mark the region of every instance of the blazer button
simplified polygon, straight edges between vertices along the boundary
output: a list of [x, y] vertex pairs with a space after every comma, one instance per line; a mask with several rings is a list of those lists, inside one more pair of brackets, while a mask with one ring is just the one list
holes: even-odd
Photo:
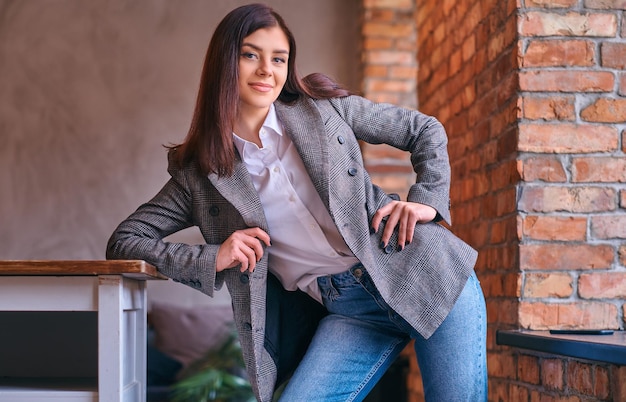
[[209, 209], [209, 213], [210, 215], [215, 217], [215, 216], [219, 215], [219, 208], [216, 206], [211, 206]]
[[392, 247], [389, 243], [384, 249], [384, 253], [387, 254], [391, 254], [389, 253], [393, 252], [393, 245]]
[[355, 176], [357, 173], [358, 172], [356, 168], [352, 168], [348, 169], [348, 174], [351, 176]]
[[345, 139], [344, 137], [340, 135], [340, 136], [337, 137], [337, 139], [339, 143], [339, 144], [343, 144], [345, 143]]
[[249, 282], [249, 278], [248, 274], [244, 274], [240, 275], [240, 282], [244, 284], [248, 284]]

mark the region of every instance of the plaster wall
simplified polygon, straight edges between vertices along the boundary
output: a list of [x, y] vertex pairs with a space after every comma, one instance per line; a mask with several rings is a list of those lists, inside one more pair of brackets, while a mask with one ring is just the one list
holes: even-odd
[[[0, 0], [0, 232], [0, 259], [103, 259], [107, 239], [117, 224], [143, 202], [152, 197], [167, 180], [165, 144], [181, 142], [186, 134], [192, 113], [204, 55], [214, 27], [229, 10], [247, 2], [238, 0], [139, 0], [92, 1], [70, 0]], [[267, 0], [286, 19], [298, 42], [298, 68], [302, 74], [318, 71], [326, 72], [356, 91], [360, 82], [359, 0], [319, 0], [315, 1]], [[181, 288], [170, 281], [165, 283], [150, 283], [152, 299], [185, 303], [205, 302], [205, 297], [197, 292]], [[202, 241], [194, 230], [179, 234], [176, 240], [195, 242]]]

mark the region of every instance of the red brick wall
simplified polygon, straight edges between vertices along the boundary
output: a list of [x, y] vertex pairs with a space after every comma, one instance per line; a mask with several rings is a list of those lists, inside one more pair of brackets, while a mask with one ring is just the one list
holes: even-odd
[[[369, 99], [380, 102], [387, 102], [415, 109], [417, 102], [417, 72], [415, 12], [415, 0], [363, 0], [363, 21], [362, 25], [363, 45], [363, 53], [362, 58], [364, 73], [362, 92]], [[409, 187], [415, 180], [408, 154], [387, 146], [363, 144], [363, 152], [366, 163], [366, 167], [374, 182], [389, 191], [397, 193], [405, 198]]]
[[537, 1], [520, 10], [519, 35], [520, 78], [519, 169], [522, 176], [518, 206], [520, 222], [520, 270], [523, 276], [519, 324], [524, 328], [541, 329], [560, 327], [623, 328], [623, 300], [626, 296], [626, 275], [623, 257], [626, 234], [626, 206], [623, 202], [626, 177], [626, 160], [622, 138], [626, 120], [626, 94], [619, 91], [626, 64], [626, 39], [620, 33], [626, 7], [626, 1], [587, 0], [582, 10], [574, 0], [555, 2], [549, 7]]
[[[591, 401], [626, 400], [625, 368], [512, 350], [495, 344], [495, 330], [514, 328], [543, 329], [561, 327], [624, 329], [626, 278], [626, 0], [364, 0], [364, 95], [374, 99], [412, 106], [408, 99], [415, 94], [408, 89], [412, 78], [393, 69], [401, 65], [405, 74], [416, 68], [419, 109], [440, 119], [448, 131], [452, 170], [452, 230], [480, 251], [477, 272], [487, 299], [490, 394], [491, 401]], [[364, 150], [376, 181], [389, 189], [403, 188], [411, 175], [401, 166], [406, 157], [387, 150]], [[411, 401], [423, 401], [415, 361], [410, 381]], [[414, 15], [413, 30], [408, 16]], [[417, 57], [409, 62], [411, 51]]]

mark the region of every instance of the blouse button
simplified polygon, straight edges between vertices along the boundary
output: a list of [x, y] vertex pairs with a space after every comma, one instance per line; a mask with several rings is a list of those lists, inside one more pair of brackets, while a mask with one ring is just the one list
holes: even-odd
[[348, 169], [348, 174], [351, 176], [355, 176], [357, 173], [357, 169], [355, 168], [352, 168]]
[[215, 206], [211, 206], [209, 209], [209, 213], [210, 215], [215, 217], [215, 216], [219, 215], [219, 207]]
[[339, 144], [343, 144], [345, 143], [345, 139], [344, 137], [340, 135], [340, 136], [337, 137], [337, 139], [339, 143]]

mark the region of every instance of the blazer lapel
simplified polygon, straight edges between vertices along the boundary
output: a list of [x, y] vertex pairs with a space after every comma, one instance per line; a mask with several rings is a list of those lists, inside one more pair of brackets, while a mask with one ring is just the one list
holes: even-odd
[[287, 134], [291, 138], [316, 189], [325, 205], [329, 210], [329, 186], [328, 153], [325, 128], [320, 112], [311, 100], [300, 100], [293, 104], [275, 103], [277, 114]]
[[268, 232], [268, 226], [260, 199], [245, 165], [237, 153], [233, 174], [227, 177], [219, 177], [215, 174], [209, 174], [208, 178], [217, 190], [226, 199], [238, 210], [249, 227], [259, 227]]

